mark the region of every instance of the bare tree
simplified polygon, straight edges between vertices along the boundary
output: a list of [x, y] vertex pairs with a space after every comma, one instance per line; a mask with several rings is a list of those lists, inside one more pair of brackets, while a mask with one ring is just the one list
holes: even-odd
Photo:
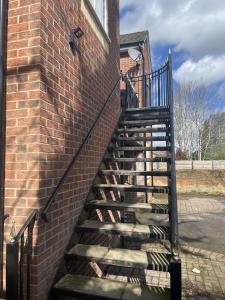
[[207, 123], [208, 131], [204, 130], [206, 122], [209, 118], [212, 112], [212, 105], [210, 104], [211, 94], [208, 88], [203, 85], [198, 84], [193, 82], [188, 82], [180, 84], [176, 87], [174, 96], [175, 118], [176, 147], [182, 151], [187, 157], [189, 159], [198, 158], [196, 159], [200, 160], [204, 159], [207, 147], [208, 147], [211, 134], [211, 129], [210, 122]]

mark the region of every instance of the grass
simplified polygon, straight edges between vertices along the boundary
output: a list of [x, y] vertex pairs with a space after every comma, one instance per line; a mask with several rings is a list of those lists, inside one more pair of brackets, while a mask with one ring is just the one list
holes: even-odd
[[186, 195], [195, 196], [199, 195], [206, 196], [225, 196], [225, 189], [223, 190], [219, 190], [215, 188], [216, 189], [211, 188], [203, 187], [205, 188], [188, 189], [177, 189], [177, 194], [180, 195]]

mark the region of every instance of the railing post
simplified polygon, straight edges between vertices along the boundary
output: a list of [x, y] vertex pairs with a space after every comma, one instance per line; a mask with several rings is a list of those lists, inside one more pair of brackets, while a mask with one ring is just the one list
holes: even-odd
[[181, 300], [182, 295], [182, 291], [181, 268], [181, 261], [179, 257], [175, 256], [171, 258], [170, 265], [170, 278], [171, 296], [171, 300]]
[[169, 193], [170, 201], [170, 206], [171, 210], [170, 214], [171, 220], [171, 237], [172, 251], [174, 254], [174, 248], [178, 247], [178, 220], [177, 201], [176, 180], [175, 159], [175, 148], [174, 127], [174, 117], [173, 92], [172, 71], [172, 61], [171, 50], [169, 53], [168, 63], [169, 71], [169, 80], [168, 85], [169, 89], [168, 92], [169, 100], [170, 122], [170, 129], [171, 135], [170, 139], [171, 145], [171, 172], [170, 189]]
[[160, 84], [160, 71], [159, 69], [157, 74], [158, 80], [158, 84], [157, 82], [158, 86], [158, 105], [159, 107], [161, 103], [159, 102], [161, 102], [160, 99], [161, 95]]
[[19, 244], [17, 240], [16, 242], [13, 240], [7, 244], [6, 249], [6, 299], [9, 300], [19, 300], [19, 280], [18, 276], [19, 272], [18, 267], [19, 247]]

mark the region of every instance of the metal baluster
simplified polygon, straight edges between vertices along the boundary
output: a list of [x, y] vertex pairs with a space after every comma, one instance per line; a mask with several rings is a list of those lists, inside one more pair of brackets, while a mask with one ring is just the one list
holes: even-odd
[[157, 98], [156, 87], [156, 78], [154, 73], [154, 106], [157, 106], [157, 101], [156, 96]]
[[27, 300], [30, 300], [30, 278], [31, 272], [30, 274], [31, 264], [31, 260], [33, 244], [33, 234], [34, 220], [28, 227], [28, 235], [27, 252]]
[[157, 75], [158, 77], [158, 106], [160, 106], [160, 71], [159, 70]]
[[11, 240], [7, 245], [6, 252], [7, 253], [6, 258], [6, 299], [9, 300], [19, 300], [19, 290], [18, 281], [19, 283], [18, 276], [18, 271], [19, 273], [18, 266], [19, 249], [19, 245], [18, 241]]
[[169, 104], [169, 68], [167, 68], [167, 104], [166, 102], [168, 108]]
[[165, 90], [166, 92], [165, 87], [165, 69], [163, 72], [163, 106], [165, 106]]
[[24, 234], [22, 234], [20, 242], [20, 275], [19, 273], [20, 279], [20, 300], [23, 300], [24, 299], [23, 295], [24, 297], [24, 290], [23, 286], [24, 280]]

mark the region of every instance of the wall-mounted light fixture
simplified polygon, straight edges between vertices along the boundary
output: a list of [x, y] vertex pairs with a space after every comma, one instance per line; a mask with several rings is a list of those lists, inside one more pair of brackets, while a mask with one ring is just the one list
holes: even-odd
[[73, 29], [70, 34], [69, 39], [69, 43], [71, 47], [76, 46], [77, 46], [77, 40], [81, 38], [84, 34], [84, 33], [80, 27], [76, 27], [78, 28]]

